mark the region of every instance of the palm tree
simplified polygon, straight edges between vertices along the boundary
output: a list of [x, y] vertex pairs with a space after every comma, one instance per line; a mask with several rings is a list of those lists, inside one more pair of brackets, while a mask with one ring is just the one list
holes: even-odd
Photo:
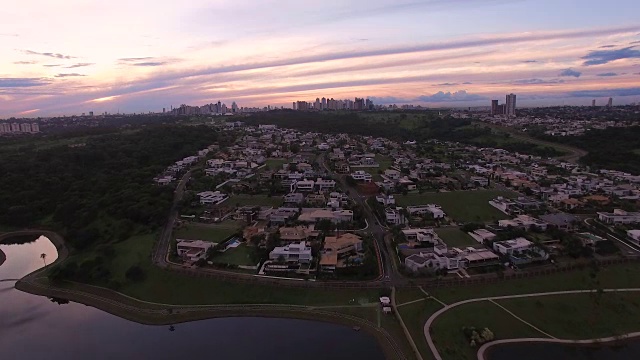
[[47, 255], [44, 253], [43, 252], [40, 256], [41, 259], [42, 257], [44, 264], [45, 267], [46, 265], [46, 259]]

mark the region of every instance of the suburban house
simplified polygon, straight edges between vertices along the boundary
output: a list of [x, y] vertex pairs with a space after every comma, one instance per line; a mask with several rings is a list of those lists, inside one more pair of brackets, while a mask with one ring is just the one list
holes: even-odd
[[530, 216], [526, 215], [518, 215], [515, 219], [501, 220], [497, 221], [500, 227], [508, 227], [521, 228], [527, 230], [534, 226], [542, 231], [546, 231], [548, 224], [545, 222]]
[[440, 219], [446, 217], [444, 212], [439, 205], [431, 204], [426, 205], [414, 206], [407, 206], [406, 211], [411, 215], [423, 215], [428, 213], [432, 215], [434, 219]]
[[411, 255], [405, 258], [405, 266], [413, 272], [418, 272], [421, 268], [456, 270], [461, 268], [476, 267], [498, 264], [499, 256], [487, 249], [479, 249], [469, 248], [462, 250], [457, 248], [449, 249], [444, 245], [435, 246], [433, 250]]
[[410, 242], [425, 243], [429, 243], [435, 245], [439, 245], [442, 241], [433, 229], [414, 228], [416, 229], [407, 229], [401, 230], [406, 240]]
[[279, 229], [280, 237], [281, 241], [292, 242], [299, 242], [308, 240], [312, 235], [317, 233], [314, 229], [313, 225], [309, 226], [282, 227]]
[[359, 170], [357, 171], [356, 171], [350, 175], [353, 179], [360, 182], [364, 182], [368, 183], [372, 181], [372, 175], [364, 171], [360, 170]]
[[198, 240], [189, 240], [177, 239], [177, 252], [178, 256], [182, 257], [191, 261], [197, 261], [206, 257], [207, 250], [212, 247], [216, 245], [215, 243]]
[[281, 261], [288, 263], [309, 264], [312, 260], [312, 251], [305, 241], [302, 241], [297, 243], [293, 243], [280, 247], [275, 247], [269, 254], [269, 259], [273, 261]]
[[313, 223], [317, 222], [321, 220], [329, 220], [334, 223], [347, 222], [353, 221], [353, 210], [343, 210], [319, 209], [309, 208], [307, 209], [303, 208], [298, 220], [302, 222]]
[[298, 204], [304, 202], [305, 198], [304, 199], [304, 194], [300, 193], [290, 193], [284, 196], [284, 202], [287, 203], [293, 203]]
[[608, 224], [627, 224], [636, 223], [640, 222], [640, 212], [629, 212], [619, 209], [615, 209], [613, 213], [598, 212], [598, 220]]
[[315, 184], [319, 191], [323, 191], [322, 192], [331, 190], [335, 188], [336, 183], [335, 181], [331, 179], [327, 180], [328, 179], [317, 178]]
[[395, 199], [393, 195], [385, 195], [381, 194], [383, 195], [377, 195], [376, 197], [376, 201], [384, 206], [391, 205], [395, 205]]
[[556, 227], [559, 229], [567, 231], [573, 229], [578, 221], [579, 223], [579, 218], [570, 214], [564, 213], [555, 213], [551, 214], [541, 215], [540, 219], [545, 222], [552, 226]]
[[386, 221], [388, 224], [395, 225], [401, 225], [405, 223], [406, 221], [405, 217], [401, 214], [399, 210], [390, 208], [386, 208], [385, 211], [385, 215]]
[[315, 182], [312, 180], [300, 180], [295, 183], [295, 187], [297, 191], [304, 192], [309, 192], [313, 191], [315, 186]]
[[200, 198], [200, 204], [212, 204], [217, 205], [223, 202], [229, 198], [228, 195], [224, 194], [219, 191], [212, 192], [214, 191], [204, 191], [206, 192], [201, 192], [197, 194]]
[[281, 207], [272, 211], [270, 215], [269, 219], [272, 225], [284, 225], [289, 221], [295, 218], [298, 213], [298, 208], [285, 208]]
[[502, 212], [506, 214], [519, 213], [519, 209], [517, 209], [516, 203], [513, 201], [509, 199], [501, 197], [497, 197], [497, 198], [489, 201], [489, 204]]
[[640, 230], [628, 230], [627, 233], [628, 238], [635, 244], [638, 245], [640, 245]]
[[467, 233], [473, 238], [480, 243], [484, 243], [486, 241], [490, 241], [496, 238], [496, 234], [493, 233], [485, 229], [478, 229]]
[[515, 239], [503, 241], [493, 242], [493, 249], [499, 253], [505, 255], [510, 255], [531, 249], [535, 245], [530, 241], [521, 237]]
[[346, 233], [337, 237], [330, 236], [325, 238], [321, 254], [320, 265], [321, 272], [334, 272], [336, 268], [346, 267], [345, 259], [351, 255], [356, 255], [363, 251], [362, 241], [360, 237], [354, 234]]

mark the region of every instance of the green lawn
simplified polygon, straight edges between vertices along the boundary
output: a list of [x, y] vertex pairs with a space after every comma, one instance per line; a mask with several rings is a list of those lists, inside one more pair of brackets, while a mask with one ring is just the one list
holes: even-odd
[[284, 164], [288, 163], [289, 162], [285, 159], [270, 159], [266, 160], [265, 165], [271, 170], [277, 170], [275, 171], [282, 169]]
[[262, 206], [269, 206], [278, 207], [283, 204], [283, 197], [277, 196], [269, 197], [265, 195], [243, 195], [233, 195], [223, 204], [231, 206], [245, 206], [249, 205]]
[[220, 225], [206, 225], [188, 224], [175, 231], [174, 238], [179, 239], [201, 240], [210, 241], [216, 243], [220, 243], [235, 233], [239, 230], [239, 226], [231, 226], [222, 224]]
[[478, 245], [478, 242], [469, 235], [458, 228], [453, 228], [436, 228], [435, 231], [442, 240], [450, 247], [466, 247], [471, 246]]
[[420, 289], [416, 288], [404, 288], [396, 290], [396, 304], [400, 304], [420, 299], [423, 299], [427, 297]]
[[384, 171], [391, 167], [394, 163], [394, 159], [388, 156], [379, 154], [376, 154], [375, 158], [376, 162], [381, 166], [377, 169]]
[[494, 334], [496, 339], [502, 339], [528, 337], [543, 337], [544, 335], [518, 320], [496, 305], [485, 300], [484, 302], [466, 304], [447, 311], [437, 318], [431, 329], [434, 342], [443, 359], [459, 360], [468, 360], [476, 358], [477, 347], [471, 347], [462, 330], [463, 327], [489, 328]]
[[475, 191], [461, 191], [432, 193], [401, 195], [396, 195], [396, 201], [399, 206], [434, 204], [439, 204], [448, 216], [459, 222], [492, 222], [509, 217], [492, 206], [487, 202], [499, 196], [508, 197], [516, 197], [515, 193], [507, 191], [489, 190], [477, 190]]
[[[493, 284], [440, 289], [426, 290], [434, 293], [437, 298], [447, 303], [451, 303], [465, 299], [481, 297], [555, 291], [589, 289], [593, 288], [593, 282], [589, 275], [590, 269], [586, 269], [526, 279], [511, 280]], [[625, 288], [640, 287], [640, 263], [631, 263], [609, 266], [601, 269], [597, 277], [602, 288]]]
[[433, 359], [432, 354], [426, 342], [423, 329], [426, 322], [429, 317], [443, 306], [441, 304], [433, 300], [427, 300], [399, 307], [398, 310], [414, 341], [424, 360]]
[[564, 339], [585, 339], [606, 337], [619, 335], [640, 330], [640, 293], [604, 293], [599, 296], [595, 294], [576, 294], [500, 300], [499, 303], [526, 321], [546, 332], [556, 337]]
[[244, 266], [251, 266], [258, 265], [251, 261], [251, 255], [250, 257], [251, 249], [247, 245], [242, 244], [235, 248], [231, 248], [222, 253], [218, 254], [211, 260], [215, 263], [226, 264], [230, 264]]

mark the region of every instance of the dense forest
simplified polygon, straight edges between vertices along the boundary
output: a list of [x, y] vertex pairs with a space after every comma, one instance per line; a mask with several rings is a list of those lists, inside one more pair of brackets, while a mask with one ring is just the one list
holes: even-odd
[[342, 133], [366, 136], [383, 137], [402, 142], [407, 141], [414, 141], [422, 142], [432, 139], [463, 143], [483, 147], [493, 147], [515, 152], [547, 157], [563, 155], [558, 150], [512, 139], [508, 133], [497, 134], [490, 128], [468, 119], [459, 119], [451, 117], [440, 117], [437, 111], [423, 112], [392, 113], [384, 112], [379, 113], [333, 112], [326, 112], [320, 113], [285, 110], [259, 113], [247, 118], [247, 124], [275, 124], [281, 127], [297, 129], [303, 131], [331, 133]]
[[593, 129], [580, 136], [555, 137], [542, 134], [535, 135], [544, 140], [557, 142], [577, 147], [588, 151], [588, 155], [584, 156], [580, 161], [586, 165], [601, 169], [606, 169], [623, 171], [635, 174], [640, 174], [640, 127], [615, 128], [612, 127], [600, 130]]
[[3, 147], [0, 142], [0, 175], [0, 225], [15, 228], [42, 226], [61, 232], [75, 249], [82, 250], [95, 244], [123, 240], [138, 232], [145, 232], [161, 226], [166, 220], [173, 196], [172, 188], [155, 186], [152, 178], [175, 161], [193, 154], [218, 140], [216, 131], [208, 127], [184, 127], [159, 125], [114, 132], [91, 131], [85, 135], [81, 146], [58, 145], [42, 149], [38, 147]]

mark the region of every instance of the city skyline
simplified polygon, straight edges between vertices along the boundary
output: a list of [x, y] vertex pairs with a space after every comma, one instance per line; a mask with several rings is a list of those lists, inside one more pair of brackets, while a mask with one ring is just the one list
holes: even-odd
[[188, 8], [178, 1], [102, 3], [71, 0], [56, 3], [29, 1], [11, 5], [0, 28], [0, 117], [52, 116], [93, 111], [100, 113], [159, 111], [184, 104], [205, 104], [220, 100], [229, 104], [235, 101], [249, 107], [278, 106], [291, 107], [294, 100], [312, 101], [322, 92], [336, 99], [368, 98], [376, 104], [407, 104], [456, 107], [485, 106], [509, 93], [518, 94], [518, 107], [550, 105], [590, 105], [594, 98], [602, 105], [612, 96], [618, 105], [640, 101], [640, 27], [635, 19], [640, 4], [630, 0], [619, 1], [615, 6], [604, 6], [594, 1], [583, 1], [577, 9], [572, 1], [481, 1], [477, 0], [403, 2], [380, 0], [323, 3], [324, 12], [308, 2], [273, 1], [266, 5], [247, 1], [193, 1]]

